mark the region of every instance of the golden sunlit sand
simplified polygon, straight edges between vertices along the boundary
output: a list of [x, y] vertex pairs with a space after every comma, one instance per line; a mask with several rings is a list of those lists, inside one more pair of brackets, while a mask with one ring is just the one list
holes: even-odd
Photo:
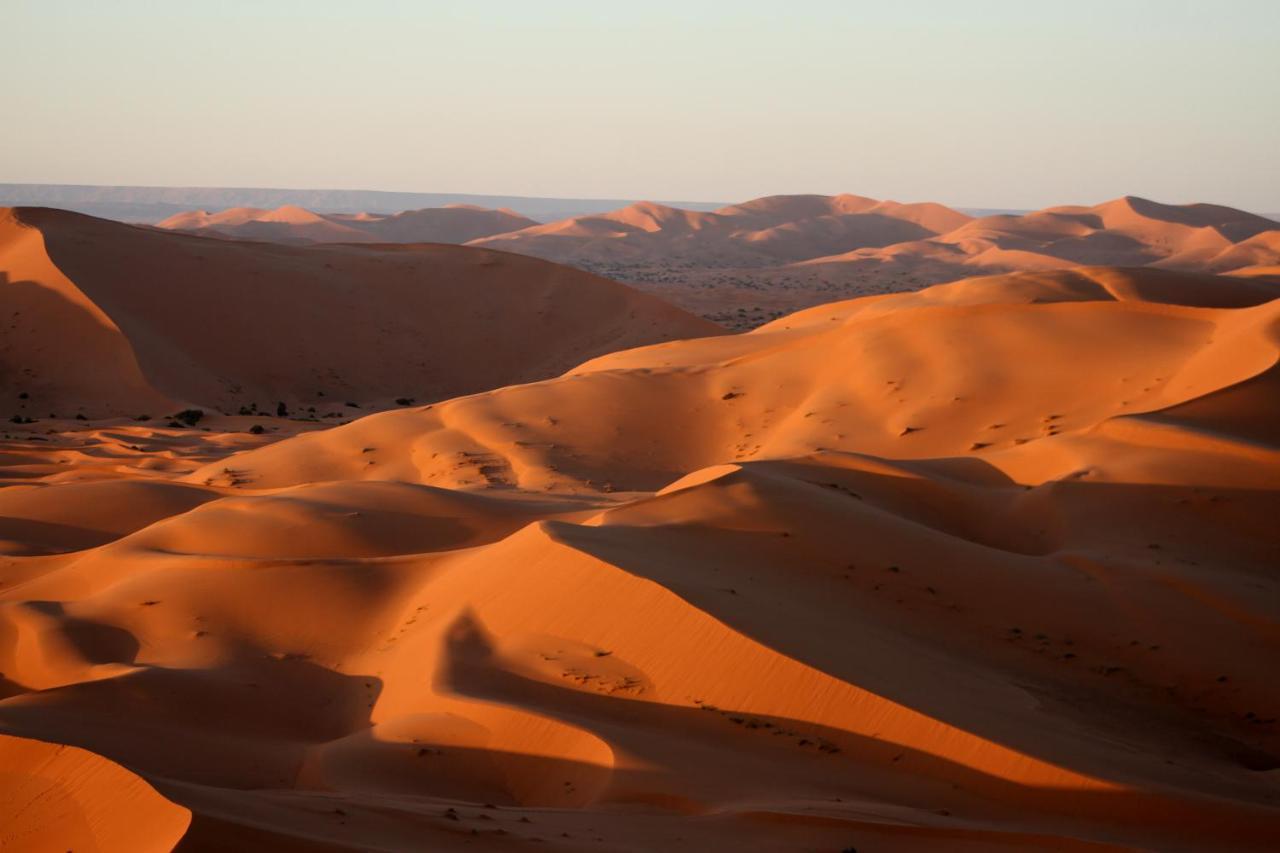
[[[32, 393], [20, 403], [63, 411], [7, 426], [0, 448], [0, 713], [3, 799], [22, 813], [3, 839], [48, 848], [227, 850], [624, 849], [1269, 850], [1280, 840], [1277, 633], [1280, 303], [1268, 278], [1099, 267], [976, 278], [908, 293], [825, 304], [733, 336], [620, 286], [536, 261], [466, 249], [285, 248], [167, 235], [51, 212], [14, 213], [5, 227], [6, 317], [19, 310], [33, 342], [76, 321], [99, 350], [23, 347]], [[262, 401], [286, 396], [285, 367], [315, 364], [235, 345], [247, 333], [195, 311], [203, 285], [195, 258], [224, 284], [264, 263], [254, 305], [304, 286], [291, 272], [359, 264], [364, 276], [421, 263], [429, 291], [466, 283], [422, 348], [449, 345], [447, 386], [479, 392], [342, 420], [242, 414], [221, 376]], [[536, 310], [485, 315], [514, 265], [520, 285], [571, 288], [582, 338], [556, 337], [542, 361], [492, 351], [493, 324]], [[384, 404], [391, 391], [379, 303], [307, 327], [345, 332], [345, 388]], [[146, 281], [108, 274], [129, 261], [183, 269], [182, 301]], [[563, 358], [575, 339], [580, 363], [559, 376], [513, 385]], [[112, 399], [155, 410], [155, 421], [101, 417]], [[164, 419], [176, 405], [205, 407], [195, 425]], [[600, 355], [605, 340], [635, 343], [669, 341]], [[278, 337], [301, 350], [309, 338], [284, 327]], [[604, 316], [619, 327], [606, 338], [589, 335]]]

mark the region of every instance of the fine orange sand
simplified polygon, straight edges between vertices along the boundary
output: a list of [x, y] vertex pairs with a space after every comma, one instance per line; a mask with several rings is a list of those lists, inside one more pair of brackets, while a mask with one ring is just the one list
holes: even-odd
[[191, 406], [235, 413], [244, 408], [273, 413], [281, 401], [293, 412], [347, 416], [394, 405], [397, 399], [425, 402], [555, 375], [585, 358], [644, 343], [717, 333], [718, 327], [625, 286], [579, 271], [520, 256], [435, 244], [300, 247], [209, 239], [131, 226], [49, 208], [0, 209], [0, 307], [5, 325], [0, 344], [0, 378], [5, 388], [27, 395], [6, 412], [28, 417], [162, 416]]
[[1280, 287], [1265, 278], [1091, 267], [971, 279], [922, 291], [822, 305], [743, 334], [667, 342], [593, 357], [559, 377], [367, 416], [341, 427], [247, 436], [244, 417], [209, 415], [210, 433], [125, 421], [10, 425], [0, 453], [0, 732], [0, 756], [22, 755], [17, 773], [0, 769], [1, 801], [51, 776], [62, 785], [32, 823], [49, 850], [69, 823], [40, 815], [74, 814], [103, 850], [147, 849], [108, 833], [146, 825], [161, 850], [191, 816], [179, 850], [764, 850], [957, 851], [1274, 850], [1280, 843], [1280, 696], [1274, 677], [1280, 646], [1280, 411]]

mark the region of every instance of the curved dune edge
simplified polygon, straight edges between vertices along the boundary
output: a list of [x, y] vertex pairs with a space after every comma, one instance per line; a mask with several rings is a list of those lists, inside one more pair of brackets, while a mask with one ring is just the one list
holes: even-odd
[[0, 734], [0, 850], [83, 850], [128, 853], [166, 853], [174, 848], [191, 823], [191, 811], [164, 798], [141, 778], [109, 760], [80, 748]]
[[[805, 455], [821, 449], [846, 450], [892, 458], [979, 455], [1000, 467], [1004, 459], [1040, 455], [1058, 442], [1114, 418], [1159, 412], [1256, 377], [1275, 364], [1279, 303], [1261, 298], [1276, 287], [1224, 278], [1137, 270], [1007, 275], [928, 288], [922, 292], [823, 305], [742, 335], [644, 347], [591, 360], [552, 381], [509, 387], [420, 409], [386, 413], [234, 458], [248, 486], [271, 488], [314, 480], [399, 479], [454, 488], [507, 486], [539, 492], [585, 486], [593, 490], [654, 491], [695, 470], [726, 462]], [[189, 481], [222, 483], [223, 472], [213, 464], [192, 474]], [[1187, 306], [1178, 302], [1238, 305], [1233, 308]]]
[[[345, 420], [367, 411], [440, 399], [511, 383], [553, 376], [586, 357], [639, 344], [722, 332], [718, 326], [619, 283], [541, 260], [462, 246], [430, 243], [300, 246], [208, 239], [42, 208], [1, 208], [0, 218], [0, 302], [12, 323], [0, 348], [0, 370], [27, 395], [18, 407], [23, 415], [160, 417], [183, 408], [273, 416], [281, 402], [296, 416]], [[76, 339], [77, 347], [50, 347], [49, 340]]]
[[[184, 456], [147, 426], [86, 430], [96, 444], [31, 441], [6, 449], [29, 476], [0, 493], [8, 551], [0, 560], [0, 726], [24, 736], [69, 743], [125, 763], [193, 814], [190, 849], [288, 850], [290, 844], [415, 849], [542, 839], [550, 848], [594, 841], [621, 848], [748, 846], [891, 849], [1268, 849], [1280, 833], [1272, 662], [1280, 649], [1276, 610], [1277, 306], [1259, 282], [1134, 270], [1090, 270], [978, 279], [915, 294], [826, 305], [745, 335], [667, 343], [597, 358], [558, 378], [387, 413], [249, 450], [211, 431], [205, 455]], [[111, 461], [132, 443], [175, 455], [150, 470]]]

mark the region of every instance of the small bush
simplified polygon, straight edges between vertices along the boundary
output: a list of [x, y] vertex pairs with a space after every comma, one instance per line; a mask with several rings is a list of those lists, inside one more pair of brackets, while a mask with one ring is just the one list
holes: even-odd
[[288, 417], [289, 411], [285, 403], [281, 401], [277, 403], [276, 414], [277, 417]]
[[204, 412], [198, 409], [188, 409], [178, 412], [172, 416], [173, 420], [181, 422], [189, 426], [193, 426], [203, 418]]
[[256, 424], [251, 426], [249, 430], [250, 434], [259, 435], [264, 432], [264, 428], [261, 424]]
[[396, 404], [402, 406], [408, 406], [412, 405], [415, 401], [415, 399], [411, 397], [402, 397], [394, 399]]

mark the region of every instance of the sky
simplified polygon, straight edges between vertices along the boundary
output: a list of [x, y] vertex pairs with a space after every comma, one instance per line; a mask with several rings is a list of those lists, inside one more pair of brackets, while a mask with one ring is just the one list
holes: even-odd
[[216, 3], [73, 0], [0, 0], [5, 79], [0, 88], [0, 182], [319, 188], [732, 202], [777, 193], [838, 193], [976, 207], [1030, 208], [1138, 195], [1172, 203], [1208, 201], [1271, 213], [1280, 206], [1280, 0], [1076, 0], [1072, 2], [871, 0], [589, 0], [418, 0], [220, 0]]

